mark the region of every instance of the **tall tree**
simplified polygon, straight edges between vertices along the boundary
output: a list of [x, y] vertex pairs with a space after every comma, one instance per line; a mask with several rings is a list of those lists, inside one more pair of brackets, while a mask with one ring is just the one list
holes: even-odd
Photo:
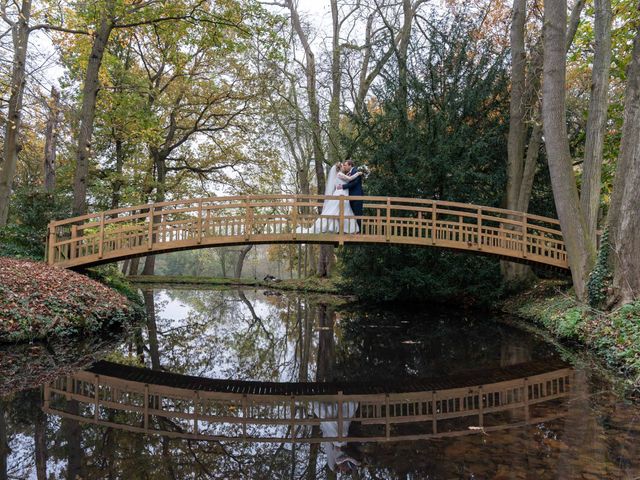
[[595, 20], [594, 28], [595, 44], [591, 80], [591, 93], [586, 132], [585, 148], [580, 199], [581, 208], [585, 216], [588, 239], [591, 244], [596, 245], [596, 232], [601, 201], [600, 197], [602, 173], [605, 127], [607, 119], [609, 80], [609, 76], [611, 60], [611, 30], [612, 16], [610, 0], [594, 0]]
[[543, 103], [542, 110], [545, 142], [554, 197], [569, 261], [575, 292], [578, 299], [582, 300], [586, 298], [586, 282], [594, 264], [595, 256], [595, 245], [590, 242], [585, 215], [581, 208], [567, 137], [565, 88], [566, 76], [566, 54], [565, 50], [566, 38], [567, 6], [565, 0], [545, 2], [544, 17]]
[[[540, 81], [543, 53], [538, 40], [530, 48], [531, 54], [527, 63], [526, 46], [525, 42], [527, 35], [527, 0], [514, 0], [510, 30], [511, 56], [511, 81], [508, 150], [506, 208], [516, 211], [528, 212], [542, 139], [542, 127], [540, 116]], [[501, 267], [504, 280], [510, 283], [517, 283], [528, 280], [533, 274], [529, 266], [502, 260]], [[585, 0], [577, 0], [573, 7], [567, 28], [566, 51], [569, 51], [579, 25], [581, 13], [585, 4]]]
[[31, 30], [30, 22], [32, 4], [32, 0], [23, 0], [15, 13], [15, 19], [10, 18], [6, 1], [0, 2], [0, 15], [11, 31], [13, 47], [12, 71], [10, 80], [8, 110], [4, 128], [3, 156], [0, 162], [0, 226], [6, 225], [8, 217], [9, 203], [19, 152], [21, 148], [19, 141], [21, 114], [25, 84], [25, 73], [27, 58], [28, 41]]
[[87, 213], [87, 185], [89, 173], [89, 162], [91, 151], [91, 143], [93, 132], [97, 98], [100, 85], [99, 74], [104, 54], [112, 31], [116, 23], [116, 0], [106, 0], [96, 4], [99, 14], [88, 59], [82, 91], [82, 102], [79, 121], [80, 121], [77, 143], [74, 182], [74, 191], [73, 214], [78, 215], [83, 215]]
[[132, 29], [146, 25], [157, 25], [170, 22], [181, 22], [187, 20], [209, 24], [212, 20], [201, 7], [206, 4], [206, 0], [188, 0], [180, 1], [156, 0], [148, 2], [120, 3], [115, 0], [103, 0], [86, 5], [89, 9], [76, 12], [77, 17], [86, 23], [86, 29], [59, 29], [71, 33], [83, 33], [91, 36], [91, 45], [82, 83], [81, 104], [79, 119], [74, 180], [74, 194], [73, 211], [77, 216], [87, 212], [87, 193], [90, 161], [92, 153], [92, 140], [95, 122], [97, 99], [101, 87], [100, 74], [104, 57], [112, 32], [119, 29]]
[[44, 169], [44, 187], [46, 192], [53, 193], [55, 188], [56, 178], [56, 162], [58, 138], [58, 126], [60, 118], [60, 93], [55, 87], [51, 87], [51, 98], [49, 102], [48, 115], [45, 132]]
[[607, 221], [612, 256], [610, 255], [613, 271], [613, 286], [609, 301], [612, 306], [636, 300], [640, 297], [640, 224], [640, 59], [640, 27], [636, 26], [636, 35], [634, 40], [631, 60], [628, 66], [624, 111], [624, 119], [620, 149], [616, 170], [613, 191]]

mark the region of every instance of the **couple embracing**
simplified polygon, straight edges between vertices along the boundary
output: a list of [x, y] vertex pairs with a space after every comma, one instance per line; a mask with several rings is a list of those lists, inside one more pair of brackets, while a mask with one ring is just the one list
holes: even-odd
[[[362, 184], [363, 172], [356, 169], [353, 160], [348, 159], [338, 163], [331, 168], [327, 180], [325, 190], [325, 196], [360, 196], [364, 195]], [[310, 228], [297, 227], [296, 233], [339, 233], [339, 221], [336, 217], [340, 216], [340, 199], [325, 199], [320, 217], [315, 222]], [[363, 215], [363, 200], [352, 200], [344, 203], [344, 233], [358, 233], [360, 229], [360, 220], [352, 217]]]

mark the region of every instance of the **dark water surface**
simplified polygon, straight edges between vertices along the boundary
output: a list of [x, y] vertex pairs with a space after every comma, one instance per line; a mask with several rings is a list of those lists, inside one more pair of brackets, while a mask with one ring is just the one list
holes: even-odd
[[[113, 338], [56, 344], [0, 348], [0, 478], [167, 479], [217, 478], [276, 479], [352, 478], [381, 479], [640, 479], [640, 408], [584, 363], [572, 364], [543, 339], [509, 325], [509, 319], [455, 309], [362, 310], [337, 297], [270, 292], [262, 290], [214, 290], [174, 287], [144, 292], [149, 318], [145, 325]], [[331, 433], [345, 437], [344, 442], [325, 441]], [[230, 382], [213, 382], [196, 378], [234, 380]]]

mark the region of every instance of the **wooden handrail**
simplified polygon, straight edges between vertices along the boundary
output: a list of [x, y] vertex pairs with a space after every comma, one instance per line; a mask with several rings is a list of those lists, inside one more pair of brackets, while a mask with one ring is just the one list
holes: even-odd
[[[565, 269], [569, 267], [558, 220], [510, 210], [439, 200], [368, 196], [283, 195], [215, 197], [164, 202], [127, 207], [51, 222], [49, 226], [47, 262], [64, 267], [84, 267], [144, 255], [184, 249], [238, 244], [271, 243], [386, 243], [424, 245], [496, 255], [505, 258], [548, 265]], [[345, 232], [342, 223], [347, 201], [363, 200], [366, 213], [359, 218], [363, 230], [357, 234]], [[340, 202], [338, 215], [324, 217], [324, 224], [336, 226], [327, 230], [309, 230], [319, 215], [303, 210], [308, 207], [320, 207], [326, 199]]]

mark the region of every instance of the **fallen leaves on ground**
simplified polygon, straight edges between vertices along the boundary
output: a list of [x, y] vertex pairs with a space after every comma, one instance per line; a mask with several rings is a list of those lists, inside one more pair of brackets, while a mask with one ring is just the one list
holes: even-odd
[[125, 320], [133, 314], [133, 308], [126, 298], [108, 287], [83, 275], [41, 262], [0, 257], [0, 341], [23, 341], [44, 338], [50, 335], [66, 335], [88, 330], [95, 331], [111, 323], [118, 323]]

